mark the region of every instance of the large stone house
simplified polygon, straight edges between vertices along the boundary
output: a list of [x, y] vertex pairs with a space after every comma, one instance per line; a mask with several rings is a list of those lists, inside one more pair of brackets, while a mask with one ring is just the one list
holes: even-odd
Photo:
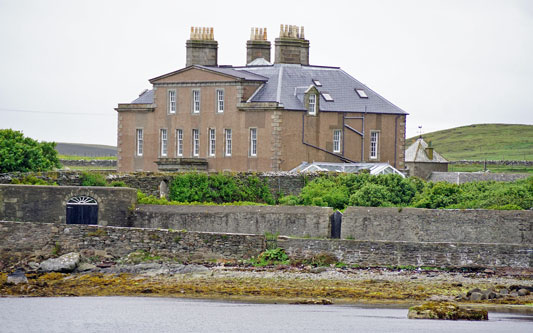
[[247, 41], [246, 66], [218, 66], [217, 59], [218, 42], [213, 39], [213, 28], [191, 28], [191, 37], [186, 43], [186, 67], [151, 79], [152, 89], [145, 91], [131, 103], [121, 104], [115, 109], [118, 113], [118, 171], [198, 170], [221, 171], [273, 171], [290, 170], [304, 162], [386, 162], [399, 169], [404, 169], [406, 113], [338, 67], [309, 65], [309, 41], [305, 39], [303, 27], [281, 25], [279, 38], [275, 39], [275, 60], [270, 64], [271, 43], [266, 39], [266, 29], [252, 28], [251, 39]]

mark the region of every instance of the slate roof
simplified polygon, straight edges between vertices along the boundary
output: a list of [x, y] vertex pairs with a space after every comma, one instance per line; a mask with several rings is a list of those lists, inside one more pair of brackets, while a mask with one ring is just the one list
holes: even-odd
[[433, 151], [433, 159], [429, 159], [425, 151], [428, 145], [422, 138], [419, 138], [410, 146], [406, 149], [405, 154], [405, 162], [423, 162], [444, 163], [448, 163], [448, 161], [434, 150]]
[[[297, 64], [275, 64], [270, 66], [266, 65], [241, 67], [219, 66], [211, 66], [193, 65], [195, 67], [216, 72], [245, 80], [265, 82], [263, 86], [253, 95], [249, 102], [278, 102], [285, 110], [292, 110], [305, 111], [305, 105], [303, 100], [305, 92], [310, 86], [314, 84], [313, 80], [318, 80], [322, 86], [314, 85], [320, 93], [319, 111], [356, 112], [381, 113], [388, 114], [408, 114], [348, 74], [338, 67], [305, 66]], [[153, 90], [148, 90], [131, 103], [135, 104], [153, 103]], [[354, 89], [363, 89], [369, 98], [361, 98]], [[329, 93], [334, 101], [326, 101], [322, 93]], [[163, 75], [153, 80], [171, 75], [185, 69]]]
[[[321, 94], [319, 106], [320, 111], [365, 112], [374, 113], [403, 114], [408, 114], [339, 68], [335, 67], [305, 66], [297, 64], [275, 64], [271, 66], [259, 66], [235, 67], [235, 70], [254, 73], [268, 78], [268, 82], [256, 93], [250, 101], [255, 102], [279, 102], [286, 110], [305, 110], [303, 99], [305, 91], [313, 84], [313, 80], [318, 80], [322, 86], [315, 86]], [[369, 98], [361, 98], [354, 89], [363, 89]], [[333, 101], [326, 101], [322, 92], [331, 94]]]
[[131, 104], [152, 104], [154, 99], [154, 90], [152, 89], [150, 90], [146, 90], [142, 93], [139, 96], [139, 97], [132, 101]]

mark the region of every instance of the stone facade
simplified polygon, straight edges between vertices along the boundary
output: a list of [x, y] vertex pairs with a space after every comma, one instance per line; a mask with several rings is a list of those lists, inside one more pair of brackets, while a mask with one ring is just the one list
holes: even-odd
[[[324, 72], [324, 66], [309, 66], [309, 41], [304, 38], [303, 27], [281, 26], [280, 37], [275, 40], [275, 65], [270, 64], [270, 43], [266, 38], [266, 29], [252, 29], [251, 39], [247, 43], [247, 63], [264, 58], [263, 62], [245, 67], [217, 66], [217, 43], [214, 39], [212, 28], [193, 28], [186, 44], [187, 56], [186, 68], [151, 79], [152, 91], [130, 103], [120, 103], [116, 109], [118, 116], [118, 154], [117, 167], [120, 172], [190, 170], [195, 166], [183, 166], [185, 159], [196, 159], [207, 164], [207, 171], [267, 172], [291, 170], [305, 161], [342, 162], [386, 162], [398, 169], [404, 169], [405, 127], [406, 113], [373, 92], [376, 96], [359, 97], [353, 88], [340, 92], [346, 86], [337, 83], [336, 79], [325, 80], [321, 83], [311, 77], [301, 84], [287, 85], [288, 79], [269, 77], [259, 74], [263, 68], [281, 65], [300, 66], [301, 74], [293, 77], [305, 77]], [[296, 96], [298, 90], [314, 85], [315, 80], [319, 86], [314, 91], [318, 113], [307, 115], [308, 97]], [[279, 85], [276, 95], [260, 101], [253, 100], [268, 86]], [[337, 91], [338, 106], [333, 107], [336, 99], [326, 100], [322, 93], [328, 94], [329, 89]], [[339, 77], [346, 78], [347, 74], [334, 67], [328, 68]], [[283, 99], [298, 101], [299, 108], [287, 106]], [[371, 133], [379, 133], [379, 140], [371, 141]], [[351, 77], [353, 85], [363, 85]], [[302, 74], [311, 68], [316, 72]], [[343, 134], [334, 139], [339, 130]], [[370, 154], [374, 146], [377, 154]], [[173, 161], [180, 165], [172, 166]], [[141, 144], [145, 149], [139, 151]], [[335, 148], [341, 145], [343, 150]]]
[[362, 241], [374, 241], [433, 242], [468, 243], [486, 243], [533, 244], [533, 211], [527, 210], [504, 211], [494, 210], [438, 210], [413, 208], [355, 207], [348, 207], [343, 215], [341, 238], [351, 238]]
[[[145, 228], [182, 229], [201, 232], [263, 234], [267, 233], [285, 235], [305, 237], [318, 237], [327, 238], [331, 234], [330, 217], [333, 212], [332, 208], [318, 207], [261, 206], [165, 206], [143, 205], [137, 208], [131, 217], [127, 226]], [[121, 226], [125, 225], [114, 224]]]
[[137, 198], [135, 189], [127, 188], [101, 187], [59, 186], [15, 185], [0, 185], [0, 220], [30, 222], [66, 224], [66, 215], [67, 203], [71, 198], [79, 196], [87, 196], [95, 199], [98, 204], [98, 225], [105, 225], [119, 221], [126, 221], [131, 208], [135, 205]]

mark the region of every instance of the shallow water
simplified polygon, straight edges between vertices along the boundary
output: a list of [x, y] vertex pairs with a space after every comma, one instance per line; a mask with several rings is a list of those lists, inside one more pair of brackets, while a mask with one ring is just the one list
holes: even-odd
[[349, 306], [341, 306], [270, 304], [259, 304], [168, 298], [118, 297], [64, 297], [60, 298], [0, 298], [0, 332], [197, 332], [331, 332], [473, 332], [477, 331], [490, 332], [533, 332], [533, 317], [515, 314], [489, 313], [489, 321], [481, 322], [421, 320], [407, 320], [407, 309], [372, 308]]

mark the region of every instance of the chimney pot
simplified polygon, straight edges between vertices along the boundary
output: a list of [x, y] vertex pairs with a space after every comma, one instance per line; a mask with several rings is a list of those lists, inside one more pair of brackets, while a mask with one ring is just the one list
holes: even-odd
[[191, 27], [191, 34], [190, 39], [186, 43], [186, 66], [196, 65], [217, 66], [218, 58], [218, 42], [214, 40], [214, 29], [211, 27]]

